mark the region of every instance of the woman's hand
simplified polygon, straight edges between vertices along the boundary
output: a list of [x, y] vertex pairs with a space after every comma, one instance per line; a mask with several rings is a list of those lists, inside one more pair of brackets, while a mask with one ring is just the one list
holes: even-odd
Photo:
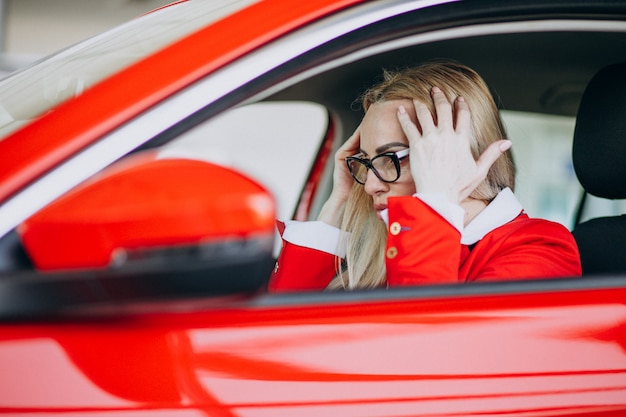
[[511, 142], [507, 140], [499, 140], [490, 145], [476, 161], [471, 154], [470, 143], [472, 134], [470, 109], [464, 99], [459, 96], [455, 101], [456, 124], [453, 118], [453, 108], [443, 92], [435, 86], [432, 90], [432, 96], [435, 107], [437, 123], [436, 124], [430, 111], [426, 105], [416, 100], [413, 101], [418, 122], [421, 127], [421, 132], [411, 120], [404, 106], [399, 106], [398, 119], [409, 142], [410, 150], [410, 167], [412, 176], [415, 182], [417, 192], [422, 193], [444, 192], [451, 203], [458, 204], [469, 196], [480, 183], [485, 179], [490, 168], [503, 152], [510, 148]]
[[360, 137], [359, 126], [343, 145], [336, 151], [334, 160], [333, 183], [333, 189], [328, 199], [320, 212], [318, 219], [336, 227], [340, 225], [345, 205], [354, 182], [346, 164], [346, 157], [352, 156], [360, 152]]

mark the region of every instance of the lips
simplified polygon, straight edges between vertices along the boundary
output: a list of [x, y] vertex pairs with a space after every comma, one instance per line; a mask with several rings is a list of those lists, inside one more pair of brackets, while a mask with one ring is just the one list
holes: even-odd
[[388, 225], [388, 214], [387, 205], [385, 204], [375, 204], [374, 207], [376, 211], [377, 215], [378, 218], [383, 222]]
[[380, 220], [385, 221], [385, 216], [382, 215], [383, 211], [387, 210], [387, 206], [388, 205], [380, 203], [382, 204], [374, 204], [374, 209], [375, 209]]

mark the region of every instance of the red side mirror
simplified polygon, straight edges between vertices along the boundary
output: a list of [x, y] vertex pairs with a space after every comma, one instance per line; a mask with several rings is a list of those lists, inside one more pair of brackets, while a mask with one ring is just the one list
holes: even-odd
[[36, 267], [41, 270], [100, 268], [122, 263], [136, 253], [149, 254], [153, 252], [161, 256], [168, 253], [166, 248], [195, 247], [229, 240], [268, 239], [269, 249], [274, 235], [275, 205], [269, 193], [257, 183], [235, 171], [203, 161], [183, 159], [155, 159], [156, 152], [133, 155], [116, 164], [34, 215], [22, 224], [18, 230], [26, 251]]

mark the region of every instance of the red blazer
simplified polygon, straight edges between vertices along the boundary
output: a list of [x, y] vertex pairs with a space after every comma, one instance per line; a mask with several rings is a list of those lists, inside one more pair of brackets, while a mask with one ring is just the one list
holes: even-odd
[[[530, 279], [580, 276], [582, 272], [578, 248], [570, 232], [560, 224], [541, 219], [532, 219], [522, 212], [513, 220], [491, 231], [471, 247], [461, 244], [460, 232], [430, 207], [419, 199], [410, 197], [389, 198], [389, 222], [386, 252], [387, 282], [389, 286], [449, 283], [514, 279]], [[292, 244], [283, 240], [283, 247], [269, 285], [270, 291], [323, 290], [336, 274], [336, 257], [328, 253]]]

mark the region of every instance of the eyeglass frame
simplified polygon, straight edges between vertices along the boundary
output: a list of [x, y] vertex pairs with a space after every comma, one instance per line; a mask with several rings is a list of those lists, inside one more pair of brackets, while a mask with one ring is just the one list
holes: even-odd
[[[357, 155], [362, 155], [362, 153], [348, 157], [345, 160], [349, 171], [354, 180], [359, 184], [364, 185], [365, 181], [360, 181], [352, 170], [350, 165], [351, 161], [355, 161], [364, 166], [367, 170], [371, 170], [376, 176], [377, 178], [386, 183], [392, 183], [397, 181], [401, 175], [400, 161], [409, 156], [409, 148], [408, 148], [395, 152], [385, 152], [377, 155], [370, 159], [359, 158]], [[395, 167], [397, 175], [395, 179], [391, 180], [387, 180], [383, 179], [375, 167], [373, 166], [372, 161], [382, 156], [391, 157]]]

